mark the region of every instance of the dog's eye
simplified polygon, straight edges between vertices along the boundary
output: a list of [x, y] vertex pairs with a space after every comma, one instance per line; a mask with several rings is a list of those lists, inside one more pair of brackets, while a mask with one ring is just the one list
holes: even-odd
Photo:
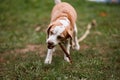
[[51, 30], [50, 34], [53, 35], [54, 34]]
[[63, 37], [59, 35], [57, 38], [58, 39], [63, 39]]

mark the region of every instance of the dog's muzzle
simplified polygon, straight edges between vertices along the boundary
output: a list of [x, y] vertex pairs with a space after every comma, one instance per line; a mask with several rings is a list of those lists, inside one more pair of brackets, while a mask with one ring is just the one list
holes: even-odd
[[48, 42], [48, 46], [46, 46], [50, 49], [54, 48], [55, 46], [53, 42]]

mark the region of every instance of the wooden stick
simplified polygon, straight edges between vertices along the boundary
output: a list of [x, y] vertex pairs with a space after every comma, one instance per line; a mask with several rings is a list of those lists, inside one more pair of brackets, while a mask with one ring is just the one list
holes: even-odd
[[72, 62], [71, 57], [70, 56], [64, 47], [60, 42], [59, 44], [61, 48], [64, 52], [67, 57], [69, 58], [71, 64]]
[[92, 26], [96, 26], [97, 22], [96, 24], [96, 20], [92, 20], [92, 22], [87, 25], [87, 29], [85, 33], [84, 32], [83, 36], [78, 39], [78, 42], [80, 42], [84, 40], [88, 35], [90, 32], [90, 30]]

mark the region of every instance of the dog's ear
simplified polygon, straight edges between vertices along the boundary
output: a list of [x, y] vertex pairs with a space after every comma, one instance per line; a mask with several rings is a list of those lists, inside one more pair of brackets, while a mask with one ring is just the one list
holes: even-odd
[[67, 29], [67, 32], [70, 38], [73, 39], [74, 34], [73, 36], [73, 30], [69, 29]]
[[47, 34], [49, 38], [49, 34], [50, 30], [53, 25], [51, 24], [50, 24], [47, 29]]
[[74, 40], [73, 36], [75, 36], [73, 30], [69, 29], [67, 29], [67, 33], [70, 39], [70, 44], [73, 45], [73, 40]]

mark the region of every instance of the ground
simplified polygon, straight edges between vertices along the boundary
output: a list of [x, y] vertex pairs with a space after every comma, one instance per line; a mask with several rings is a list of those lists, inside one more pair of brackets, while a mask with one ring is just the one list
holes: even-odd
[[74, 63], [70, 64], [64, 61], [63, 56], [63, 52], [59, 47], [56, 51], [53, 56], [53, 61], [51, 65], [45, 65], [44, 62], [45, 56], [47, 51], [46, 44], [46, 30], [48, 25], [50, 21], [50, 13], [54, 4], [53, 0], [1, 0], [0, 3], [0, 80], [120, 80], [120, 4], [104, 3], [97, 3], [89, 2], [81, 0], [63, 0], [73, 5], [76, 10], [78, 14], [77, 24], [78, 30], [78, 37], [81, 37], [84, 33], [86, 29], [87, 24], [93, 20], [94, 19], [95, 19], [97, 23], [97, 27], [92, 27], [91, 31], [87, 38], [84, 41], [80, 42], [81, 47], [82, 48], [78, 51], [71, 50], [71, 55], [73, 62]]

